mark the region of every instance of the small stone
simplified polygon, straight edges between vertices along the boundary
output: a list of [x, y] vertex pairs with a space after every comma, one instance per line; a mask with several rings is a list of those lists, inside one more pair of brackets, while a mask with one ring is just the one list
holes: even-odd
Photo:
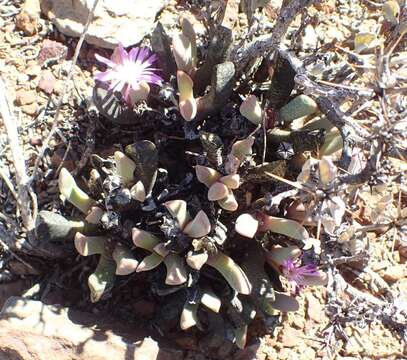
[[278, 359], [285, 360], [285, 359], [289, 359], [293, 352], [291, 349], [287, 348], [282, 348], [279, 352], [279, 354]]
[[41, 137], [32, 137], [34, 138], [30, 138], [30, 144], [33, 146], [40, 146], [42, 145], [42, 141]]
[[395, 282], [407, 276], [407, 269], [405, 265], [401, 264], [398, 265], [390, 266], [386, 268], [387, 269], [383, 271], [382, 270], [381, 275], [385, 281], [394, 282]]
[[400, 246], [398, 250], [400, 255], [405, 258], [407, 258], [407, 245], [403, 245], [401, 246]]
[[304, 30], [304, 34], [301, 40], [301, 45], [303, 50], [311, 50], [317, 48], [318, 42], [318, 37], [314, 28], [312, 25], [307, 25]]
[[25, 70], [25, 74], [31, 77], [37, 77], [41, 72], [41, 67], [39, 65], [33, 64], [31, 65], [29, 65]]
[[302, 332], [299, 330], [297, 330], [288, 326], [284, 326], [283, 330], [282, 331], [281, 341], [284, 347], [295, 347], [299, 343], [301, 339], [299, 338], [302, 336]]
[[[152, 31], [158, 12], [167, 4], [167, 0], [106, 0], [101, 2], [96, 10], [96, 15], [87, 32], [85, 40], [89, 43], [100, 47], [113, 48], [121, 43], [126, 47], [136, 44]], [[63, 0], [41, 0], [41, 7], [43, 12], [56, 26], [60, 32], [68, 36], [74, 36], [79, 37], [83, 30], [84, 19], [87, 18], [92, 7], [92, 2], [87, 0], [79, 0], [73, 1]]]
[[156, 360], [159, 352], [161, 359], [169, 360], [182, 359], [182, 354], [177, 349], [163, 348], [140, 328], [131, 327], [126, 329], [121, 322], [109, 323], [109, 330], [97, 330], [101, 327], [103, 320], [98, 316], [57, 306], [46, 305], [38, 301], [12, 297], [8, 299], [0, 314], [0, 359], [32, 360], [34, 359], [63, 360], [73, 359], [78, 360], [136, 359], [141, 360]]
[[20, 85], [25, 85], [29, 80], [29, 76], [25, 73], [19, 73], [17, 77], [17, 84]]
[[47, 39], [44, 39], [41, 50], [40, 51], [38, 57], [38, 63], [41, 65], [48, 60], [53, 59], [58, 60], [67, 58], [66, 57], [68, 52], [67, 47], [63, 44], [56, 41], [51, 40]]
[[32, 116], [33, 116], [37, 115], [38, 107], [39, 106], [35, 103], [32, 104], [26, 105], [25, 105], [21, 107], [22, 111], [26, 114]]
[[316, 355], [315, 350], [314, 350], [310, 347], [305, 347], [304, 350], [303, 348], [299, 357], [300, 360], [303, 360], [316, 359]]
[[325, 317], [324, 309], [323, 308], [320, 302], [311, 294], [307, 294], [306, 298], [307, 304], [307, 314], [311, 320], [312, 320], [318, 323], [322, 323]]
[[55, 94], [60, 95], [61, 95], [64, 90], [64, 83], [65, 85], [64, 81], [60, 80], [57, 80], [55, 84], [54, 90]]
[[43, 91], [48, 94], [51, 94], [53, 91], [55, 86], [56, 80], [56, 79], [50, 70], [44, 70], [39, 81], [38, 87]]
[[31, 36], [35, 35], [38, 31], [38, 17], [23, 10], [16, 17], [16, 28], [19, 30], [23, 31], [25, 35], [30, 36]]
[[23, 89], [20, 90], [16, 92], [16, 97], [15, 102], [18, 106], [31, 104], [35, 102], [37, 96], [35, 92]]

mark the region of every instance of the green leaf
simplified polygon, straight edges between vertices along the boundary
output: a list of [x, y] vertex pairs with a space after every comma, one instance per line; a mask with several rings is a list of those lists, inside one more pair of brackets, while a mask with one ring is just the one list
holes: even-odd
[[139, 263], [139, 264], [136, 270], [136, 272], [148, 271], [153, 269], [160, 265], [163, 261], [165, 259], [159, 255], [155, 253], [152, 254], [147, 256]]
[[182, 330], [185, 330], [194, 326], [198, 323], [197, 311], [199, 306], [198, 302], [194, 304], [186, 303], [181, 314], [180, 321], [180, 326]]
[[262, 220], [260, 225], [259, 230], [264, 232], [269, 231], [281, 234], [301, 241], [305, 239], [309, 238], [309, 234], [305, 228], [297, 222], [293, 220], [280, 218], [266, 215], [264, 215], [261, 220]]
[[67, 169], [63, 168], [60, 171], [58, 183], [60, 192], [64, 197], [68, 201], [77, 208], [85, 214], [87, 214], [91, 206], [95, 204], [95, 201], [90, 198], [85, 192], [78, 187], [74, 179]]
[[112, 258], [106, 256], [102, 254], [96, 269], [88, 278], [88, 285], [90, 289], [91, 294], [91, 301], [96, 302], [100, 300], [104, 294], [111, 290], [113, 286], [115, 277], [116, 265]]
[[213, 267], [222, 274], [232, 288], [239, 293], [247, 295], [251, 293], [251, 285], [246, 275], [242, 269], [231, 258], [224, 254], [220, 252], [216, 254], [208, 257], [207, 264]]
[[153, 252], [154, 247], [162, 241], [157, 237], [149, 232], [139, 229], [135, 227], [135, 228], [132, 229], [132, 237], [133, 243], [137, 246], [149, 251]]

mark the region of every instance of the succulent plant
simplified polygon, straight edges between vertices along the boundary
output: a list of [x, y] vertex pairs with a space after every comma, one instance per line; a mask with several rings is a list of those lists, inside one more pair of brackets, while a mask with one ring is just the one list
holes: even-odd
[[[97, 264], [87, 279], [91, 302], [108, 298], [119, 277], [149, 278], [148, 294], [164, 304], [156, 316], [174, 318], [182, 331], [195, 326], [201, 330], [225, 335], [239, 347], [245, 347], [249, 325], [256, 316], [266, 319], [279, 313], [299, 309], [295, 297], [304, 285], [325, 284], [325, 274], [302, 255], [312, 241], [306, 228], [296, 219], [283, 218], [290, 212], [281, 210], [272, 200], [277, 188], [269, 174], [282, 177], [293, 159], [300, 156], [304, 163], [310, 152], [321, 157], [316, 184], [311, 161], [306, 162], [298, 180], [303, 186], [328, 191], [336, 170], [325, 156], [341, 148], [339, 131], [323, 117], [318, 117], [318, 106], [311, 96], [299, 95], [288, 101], [292, 88], [282, 90], [284, 96], [275, 96], [272, 89], [265, 95], [264, 110], [255, 95], [246, 95], [239, 108], [241, 115], [254, 125], [256, 129], [237, 115], [244, 129], [233, 129], [233, 136], [221, 131], [211, 115], [219, 113], [229, 99], [235, 84], [235, 64], [228, 60], [229, 31], [225, 31], [225, 38], [212, 41], [204, 61], [198, 61], [197, 38], [191, 22], [185, 18], [181, 22], [181, 32], [173, 37], [171, 50], [162, 26], [157, 28], [156, 37], [152, 42], [160, 57], [172, 54], [177, 68], [172, 74], [162, 74], [171, 89], [175, 78], [179, 99], [175, 99], [176, 90], [172, 89], [170, 99], [187, 123], [183, 124], [186, 138], [181, 141], [175, 155], [167, 152], [168, 139], [157, 132], [133, 143], [124, 144], [105, 159], [92, 154], [87, 193], [80, 188], [67, 170], [62, 168], [59, 178], [60, 196], [79, 210], [80, 214], [71, 220], [54, 213], [40, 212], [36, 231], [51, 240], [68, 242], [82, 256], [97, 257]], [[117, 63], [124, 59], [128, 68], [135, 72], [133, 61], [140, 56], [145, 63], [143, 76], [153, 76], [151, 66], [155, 56], [149, 57], [144, 50], [132, 50], [128, 53], [119, 46], [111, 60], [99, 58], [111, 68], [97, 77], [102, 81], [112, 80], [109, 91], [116, 87], [130, 106], [149, 95], [148, 78], [116, 83], [124, 71]], [[175, 157], [184, 152], [196, 159], [188, 162], [186, 174], [175, 174], [178, 168], [167, 161], [167, 157]], [[270, 124], [267, 117], [271, 110], [281, 122]], [[267, 130], [263, 139], [255, 134], [263, 124]], [[283, 74], [293, 75], [292, 69], [276, 69]], [[286, 278], [291, 287], [283, 286], [279, 276]], [[305, 207], [303, 196], [292, 199]], [[292, 122], [300, 118], [305, 121], [295, 128]], [[284, 145], [291, 151], [289, 156], [282, 156]], [[326, 206], [334, 212], [332, 201], [326, 200]], [[260, 163], [258, 150], [265, 149]], [[181, 183], [173, 179], [185, 176]], [[216, 54], [219, 45], [225, 46]]]

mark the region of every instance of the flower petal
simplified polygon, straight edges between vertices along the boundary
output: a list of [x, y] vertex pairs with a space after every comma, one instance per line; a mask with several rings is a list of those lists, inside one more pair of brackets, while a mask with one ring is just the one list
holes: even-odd
[[95, 56], [96, 60], [112, 68], [116, 66], [116, 63], [113, 61], [102, 56], [98, 54], [95, 54]]

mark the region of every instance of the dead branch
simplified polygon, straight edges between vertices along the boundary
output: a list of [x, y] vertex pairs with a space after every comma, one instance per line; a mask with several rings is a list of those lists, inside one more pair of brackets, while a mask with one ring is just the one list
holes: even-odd
[[18, 208], [20, 209], [22, 220], [25, 227], [28, 231], [32, 230], [34, 227], [34, 223], [30, 208], [29, 186], [29, 181], [26, 170], [24, 155], [20, 145], [16, 119], [13, 115], [9, 101], [7, 99], [7, 94], [5, 85], [3, 80], [0, 77], [0, 112], [5, 126], [12, 155], [15, 172], [18, 196], [17, 201]]
[[240, 43], [232, 52], [232, 60], [234, 64], [237, 64], [236, 73], [239, 75], [245, 68], [250, 60], [263, 56], [273, 50], [282, 43], [285, 36], [290, 25], [297, 15], [303, 11], [304, 11], [316, 1], [314, 0], [293, 0], [284, 6], [284, 3], [272, 32], [272, 35], [264, 35], [257, 38], [247, 45], [242, 47]]

